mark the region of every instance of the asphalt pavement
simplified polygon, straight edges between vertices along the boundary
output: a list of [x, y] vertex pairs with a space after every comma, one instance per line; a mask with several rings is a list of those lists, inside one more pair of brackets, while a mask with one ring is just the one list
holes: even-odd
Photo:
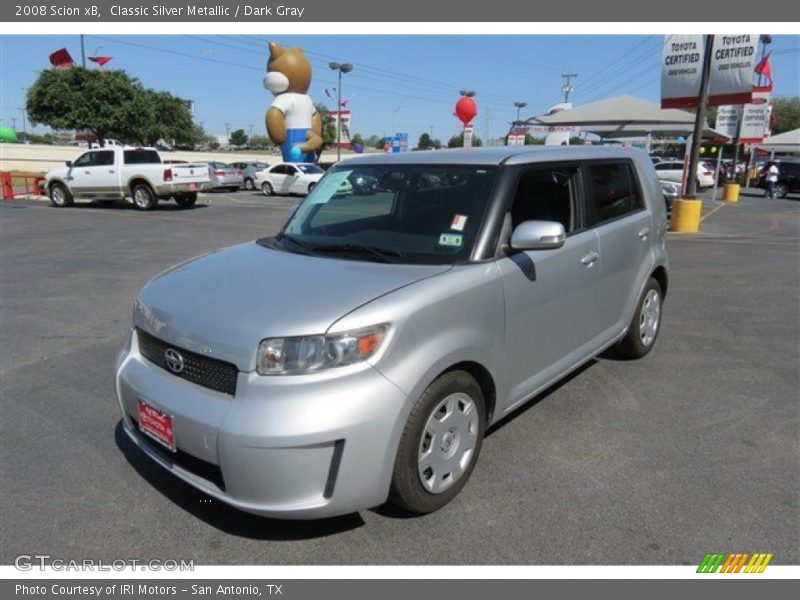
[[737, 205], [708, 202], [700, 235], [669, 234], [668, 245], [672, 266], [663, 324], [656, 348], [643, 360], [630, 362], [603, 355], [535, 399], [490, 431], [471, 481], [455, 501], [435, 514], [411, 519], [386, 507], [325, 521], [285, 522], [254, 517], [208, 499], [152, 464], [125, 439], [114, 394], [113, 364], [128, 331], [133, 298], [148, 279], [175, 263], [216, 248], [274, 233], [298, 199], [261, 196], [255, 193], [205, 194], [192, 211], [164, 204], [156, 212], [141, 213], [121, 203], [56, 209], [44, 201], [18, 200], [0, 202], [0, 486], [0, 563], [9, 565], [18, 554], [46, 553], [57, 559], [182, 558], [208, 564], [695, 564], [709, 551], [773, 552], [773, 564], [800, 564], [800, 199], [767, 200], [746, 189]]

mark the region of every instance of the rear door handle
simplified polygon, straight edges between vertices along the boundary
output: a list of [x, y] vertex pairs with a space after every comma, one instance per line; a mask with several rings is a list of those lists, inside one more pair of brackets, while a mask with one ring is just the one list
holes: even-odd
[[581, 262], [583, 265], [588, 267], [592, 265], [599, 257], [598, 253], [594, 252], [595, 251], [591, 251], [585, 255], [581, 258]]
[[650, 232], [649, 228], [645, 227], [645, 228], [640, 229], [637, 234], [639, 238], [643, 240], [646, 239]]

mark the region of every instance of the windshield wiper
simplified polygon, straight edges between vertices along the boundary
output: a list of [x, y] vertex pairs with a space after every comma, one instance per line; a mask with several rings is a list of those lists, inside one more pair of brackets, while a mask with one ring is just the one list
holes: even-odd
[[276, 238], [286, 249], [290, 249], [290, 248], [294, 251], [298, 251], [303, 254], [310, 254], [310, 248], [305, 244], [301, 242], [292, 236], [285, 234], [279, 234]]
[[336, 244], [312, 246], [310, 250], [315, 253], [348, 254], [368, 256], [381, 262], [396, 263], [406, 255], [402, 252], [366, 245], [345, 243], [343, 244]]

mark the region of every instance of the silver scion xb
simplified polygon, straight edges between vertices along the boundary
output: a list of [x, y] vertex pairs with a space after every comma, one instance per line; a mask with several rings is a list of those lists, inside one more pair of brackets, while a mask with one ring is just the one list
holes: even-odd
[[[649, 156], [636, 150], [597, 147], [503, 148], [469, 151], [452, 151], [366, 156], [337, 163], [297, 208], [279, 234], [210, 253], [171, 268], [148, 283], [135, 301], [132, 333], [116, 364], [116, 387], [126, 433], [143, 452], [172, 473], [212, 497], [249, 512], [272, 517], [311, 518], [342, 514], [392, 501], [413, 513], [430, 513], [447, 503], [463, 488], [477, 462], [486, 428], [586, 361], [613, 345], [624, 357], [642, 357], [652, 349], [658, 335], [667, 283], [666, 216], [662, 191]], [[359, 176], [377, 181], [377, 191], [359, 195], [348, 182]]]

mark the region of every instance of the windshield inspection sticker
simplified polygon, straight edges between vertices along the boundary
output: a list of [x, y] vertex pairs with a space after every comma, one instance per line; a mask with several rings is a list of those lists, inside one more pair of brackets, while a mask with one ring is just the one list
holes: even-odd
[[442, 233], [439, 239], [439, 245], [446, 246], [453, 246], [458, 247], [462, 246], [462, 234]]
[[451, 229], [458, 231], [463, 231], [465, 227], [468, 217], [465, 215], [455, 214], [451, 225]]

